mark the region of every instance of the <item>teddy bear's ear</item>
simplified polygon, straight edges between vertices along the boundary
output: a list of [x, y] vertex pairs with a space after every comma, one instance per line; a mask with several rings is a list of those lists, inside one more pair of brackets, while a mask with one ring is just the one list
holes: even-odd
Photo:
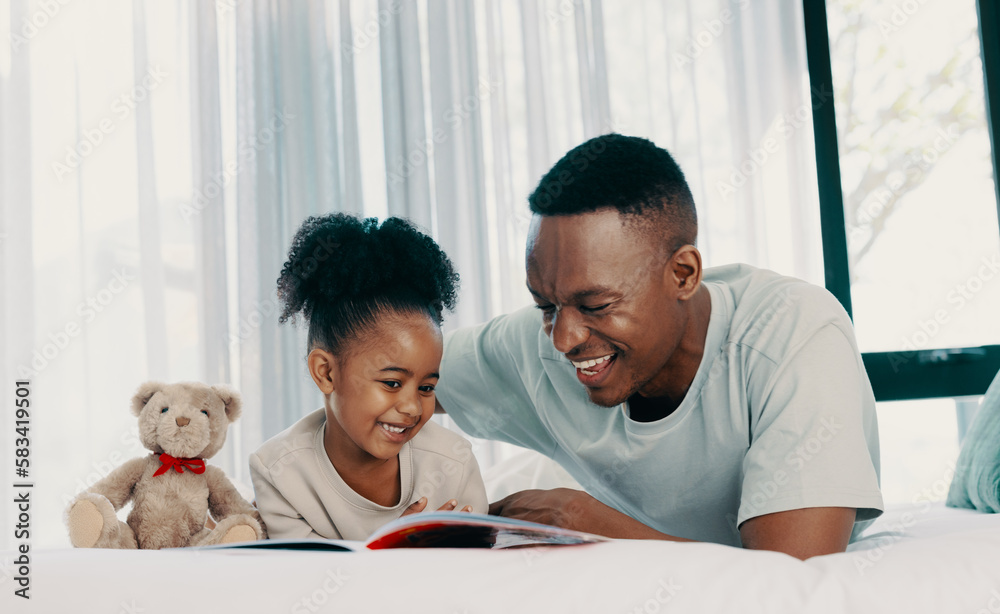
[[210, 386], [214, 392], [221, 398], [224, 404], [227, 417], [229, 422], [233, 422], [240, 417], [242, 408], [242, 402], [240, 394], [236, 391], [228, 386], [221, 384]]
[[140, 385], [132, 399], [131, 406], [131, 411], [135, 416], [139, 416], [141, 412], [152, 396], [167, 386], [163, 382], [149, 381]]

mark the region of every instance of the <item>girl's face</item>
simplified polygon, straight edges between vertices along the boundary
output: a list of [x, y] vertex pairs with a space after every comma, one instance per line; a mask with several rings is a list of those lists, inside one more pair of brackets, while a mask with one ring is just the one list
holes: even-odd
[[331, 391], [327, 396], [328, 429], [335, 429], [326, 436], [334, 438], [336, 449], [353, 459], [362, 461], [385, 460], [396, 456], [405, 442], [413, 438], [435, 412], [435, 390], [443, 348], [442, 334], [437, 324], [426, 314], [398, 314], [393, 317], [384, 319], [375, 330], [353, 344], [346, 355], [332, 361], [330, 368]]

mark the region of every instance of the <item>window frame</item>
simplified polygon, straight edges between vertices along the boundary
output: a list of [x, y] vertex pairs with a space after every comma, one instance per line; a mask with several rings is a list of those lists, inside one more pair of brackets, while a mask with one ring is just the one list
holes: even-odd
[[[983, 395], [1000, 369], [1000, 344], [988, 346], [863, 353], [862, 357], [877, 401], [890, 401]], [[835, 105], [833, 97], [812, 109], [825, 277], [825, 286], [841, 303], [853, 319], [847, 237], [839, 158]], [[1000, 6], [995, 2], [976, 0], [985, 85], [987, 119], [998, 211], [1000, 217], [1000, 170], [998, 166], [997, 145], [1000, 140], [1000, 127], [992, 118], [1000, 118]], [[833, 91], [832, 69], [826, 6], [826, 0], [803, 0], [803, 9], [807, 62], [812, 91]]]

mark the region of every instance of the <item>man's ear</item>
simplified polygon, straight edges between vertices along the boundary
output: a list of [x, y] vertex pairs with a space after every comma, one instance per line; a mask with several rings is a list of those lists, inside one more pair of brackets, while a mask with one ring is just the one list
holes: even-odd
[[699, 251], [694, 245], [684, 245], [676, 250], [669, 260], [664, 273], [669, 287], [676, 293], [678, 300], [688, 300], [693, 296], [700, 286], [703, 275], [702, 259]]
[[332, 353], [319, 348], [316, 348], [310, 351], [307, 360], [310, 374], [313, 380], [325, 396], [331, 393], [338, 387], [338, 372], [336, 358]]
[[229, 422], [232, 423], [240, 417], [242, 409], [242, 400], [240, 394], [235, 390], [226, 385], [221, 384], [217, 384], [210, 387], [222, 400], [225, 407], [225, 412]]
[[158, 381], [149, 381], [140, 385], [133, 397], [131, 401], [131, 411], [135, 416], [139, 416], [145, 406], [154, 395], [166, 387], [166, 384]]

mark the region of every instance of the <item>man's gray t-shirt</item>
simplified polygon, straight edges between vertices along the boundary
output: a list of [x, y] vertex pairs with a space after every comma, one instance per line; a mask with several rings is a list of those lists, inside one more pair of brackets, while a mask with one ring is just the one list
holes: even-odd
[[855, 534], [881, 513], [883, 504], [879, 488], [879, 449], [874, 397], [856, 344], [850, 319], [835, 298], [821, 287], [742, 264], [706, 269], [703, 282], [710, 292], [712, 311], [702, 361], [684, 400], [674, 412], [659, 421], [643, 423], [629, 419], [627, 403], [610, 409], [591, 403], [570, 362], [544, 334], [540, 312], [532, 307], [447, 335], [437, 395], [442, 406], [460, 427], [476, 437], [501, 440], [539, 451], [557, 461], [595, 498], [655, 529], [674, 536], [739, 546], [738, 526], [747, 519], [766, 514], [809, 507], [856, 507]]

